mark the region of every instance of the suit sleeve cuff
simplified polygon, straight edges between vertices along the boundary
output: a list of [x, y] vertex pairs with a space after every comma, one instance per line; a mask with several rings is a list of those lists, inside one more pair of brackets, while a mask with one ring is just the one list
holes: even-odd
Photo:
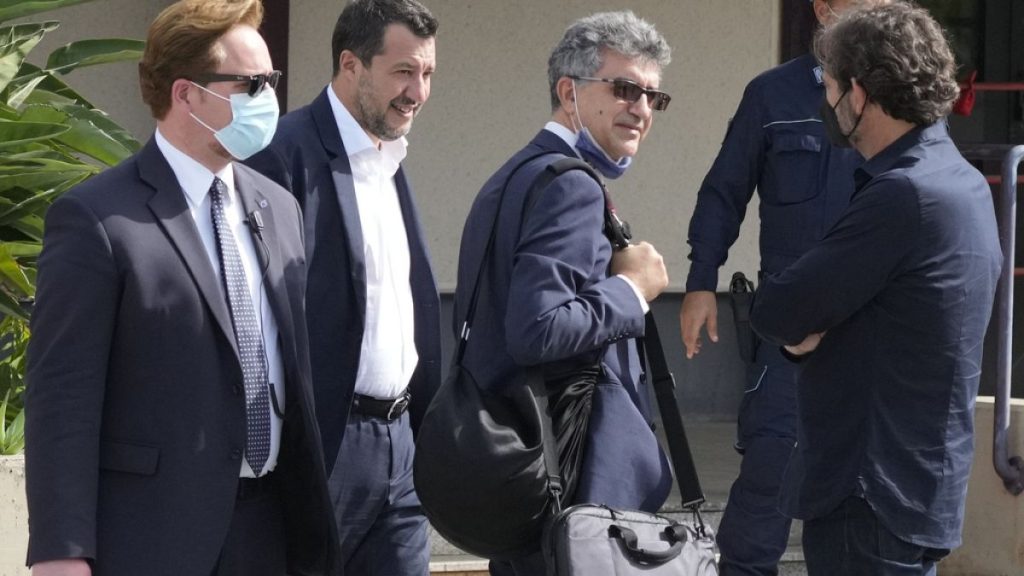
[[649, 305], [643, 296], [641, 292], [634, 282], [624, 275], [618, 273], [616, 276], [626, 282], [633, 291], [637, 298], [640, 304], [642, 310], [645, 315], [649, 310]]

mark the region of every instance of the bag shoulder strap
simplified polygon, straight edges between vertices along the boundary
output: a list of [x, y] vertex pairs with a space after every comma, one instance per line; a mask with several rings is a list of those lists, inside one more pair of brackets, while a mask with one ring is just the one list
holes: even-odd
[[465, 317], [462, 321], [453, 363], [457, 365], [461, 363], [471, 329], [483, 276], [495, 244], [497, 227], [505, 195], [514, 176], [528, 163], [545, 156], [558, 156], [559, 158], [549, 163], [544, 170], [540, 171], [531, 184], [525, 196], [523, 214], [520, 225], [524, 222], [539, 199], [540, 193], [558, 176], [574, 169], [584, 170], [600, 183], [600, 178], [594, 170], [581, 159], [564, 155], [558, 152], [545, 151], [533, 154], [519, 162], [509, 173], [498, 198], [487, 244], [484, 250], [476, 275]]
[[685, 429], [675, 394], [676, 385], [674, 376], [669, 370], [655, 320], [652, 312], [648, 312], [645, 318], [645, 335], [641, 347], [650, 367], [652, 382], [659, 408], [673, 466], [682, 497], [682, 503], [685, 508], [697, 508], [705, 499], [693, 459]]

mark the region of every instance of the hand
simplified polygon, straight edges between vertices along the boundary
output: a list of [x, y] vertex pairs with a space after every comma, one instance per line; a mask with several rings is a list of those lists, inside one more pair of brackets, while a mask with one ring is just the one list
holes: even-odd
[[622, 274], [631, 280], [637, 287], [647, 302], [653, 301], [668, 285], [669, 280], [662, 256], [658, 253], [652, 245], [646, 242], [639, 242], [613, 253], [611, 261], [610, 270], [613, 275]]
[[681, 337], [685, 347], [687, 359], [691, 359], [700, 352], [701, 345], [700, 332], [702, 327], [706, 326], [708, 337], [714, 343], [718, 343], [717, 308], [716, 294], [712, 291], [692, 291], [686, 293], [679, 312]]
[[87, 561], [83, 559], [77, 558], [41, 562], [34, 564], [31, 571], [32, 576], [91, 576], [91, 569]]
[[814, 351], [818, 346], [826, 333], [827, 332], [809, 334], [800, 344], [783, 346], [786, 351], [795, 356], [800, 356], [808, 354]]

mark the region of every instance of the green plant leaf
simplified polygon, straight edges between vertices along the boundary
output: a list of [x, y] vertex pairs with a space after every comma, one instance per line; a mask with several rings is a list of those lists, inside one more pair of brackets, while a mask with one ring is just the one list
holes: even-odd
[[[24, 24], [0, 28], [0, 90], [4, 89], [10, 81], [17, 76], [27, 55], [38, 43], [46, 33], [58, 27], [60, 23], [50, 22]], [[1, 3], [11, 0], [0, 0]]]
[[140, 149], [141, 145], [125, 130], [110, 120], [106, 114], [98, 110], [88, 108], [75, 104], [67, 104], [59, 107], [61, 112], [67, 113], [67, 120], [70, 130], [57, 138], [60, 142], [109, 166], [116, 165]]
[[0, 148], [18, 145], [37, 140], [50, 139], [69, 130], [68, 126], [49, 123], [0, 120]]
[[24, 102], [33, 103], [50, 103], [57, 100], [62, 100], [66, 102], [75, 102], [91, 108], [95, 107], [83, 96], [58, 77], [43, 70], [26, 61], [22, 65], [19, 75], [10, 83], [20, 85], [32, 81], [39, 75], [45, 77], [28, 96], [24, 98]]
[[18, 296], [23, 297], [33, 297], [35, 292], [35, 288], [29, 281], [25, 273], [22, 269], [18, 261], [12, 255], [6, 244], [0, 244], [0, 282], [2, 282], [10, 289], [15, 291]]
[[47, 79], [47, 74], [39, 74], [34, 77], [30, 77], [22, 81], [17, 78], [8, 84], [8, 92], [7, 101], [8, 105], [14, 108], [20, 108], [25, 100], [32, 92], [39, 85]]
[[13, 224], [15, 221], [20, 220], [30, 215], [40, 217], [59, 191], [51, 189], [51, 190], [40, 191], [36, 192], [28, 198], [12, 205], [0, 208], [0, 227]]
[[0, 406], [0, 413], [3, 417], [0, 421], [0, 454], [5, 455], [13, 455], [21, 453], [24, 448], [24, 418], [25, 412], [22, 407], [8, 424], [7, 420], [8, 416], [7, 414], [9, 406], [8, 401], [11, 392], [8, 392]]
[[18, 259], [25, 258], [37, 258], [41, 251], [41, 244], [34, 242], [4, 242], [4, 246], [7, 248], [11, 255]]
[[0, 314], [20, 319], [26, 322], [30, 319], [28, 315], [18, 300], [8, 294], [4, 290], [0, 290]]
[[60, 8], [88, 2], [92, 0], [0, 0], [0, 22], [7, 21], [35, 14], [47, 12]]
[[116, 38], [90, 39], [70, 43], [52, 52], [48, 59], [46, 68], [53, 72], [57, 72], [63, 75], [81, 67], [114, 62], [137, 60], [142, 56], [145, 46], [145, 42], [140, 40]]
[[28, 216], [20, 219], [9, 224], [11, 228], [25, 236], [26, 238], [30, 238], [38, 242], [42, 242], [44, 221], [42, 217], [36, 216]]

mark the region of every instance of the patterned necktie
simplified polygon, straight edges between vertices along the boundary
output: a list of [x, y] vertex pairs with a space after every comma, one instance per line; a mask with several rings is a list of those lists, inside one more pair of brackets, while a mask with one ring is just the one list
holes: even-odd
[[224, 204], [227, 188], [222, 180], [215, 178], [210, 190], [212, 216], [220, 262], [222, 280], [225, 288], [241, 362], [245, 393], [247, 431], [245, 457], [254, 473], [259, 476], [269, 456], [271, 432], [268, 389], [263, 338], [252, 301], [239, 251], [225, 214]]

